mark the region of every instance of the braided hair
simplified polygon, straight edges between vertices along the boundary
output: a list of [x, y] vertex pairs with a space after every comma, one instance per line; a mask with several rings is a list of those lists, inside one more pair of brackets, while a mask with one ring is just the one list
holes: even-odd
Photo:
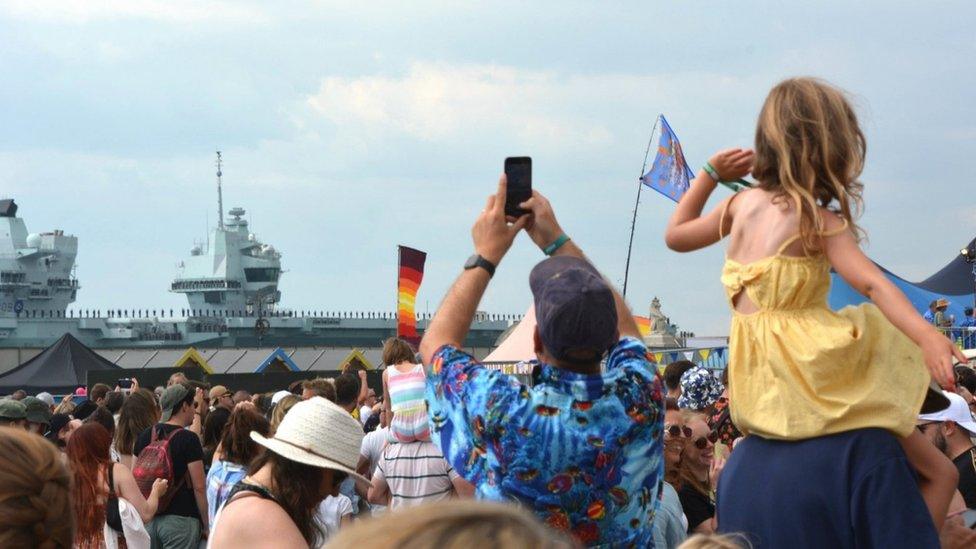
[[73, 543], [74, 525], [70, 494], [70, 475], [54, 445], [40, 436], [18, 429], [0, 427], [0, 456], [4, 456], [4, 466], [0, 468], [0, 547], [35, 547], [43, 549], [71, 548]]

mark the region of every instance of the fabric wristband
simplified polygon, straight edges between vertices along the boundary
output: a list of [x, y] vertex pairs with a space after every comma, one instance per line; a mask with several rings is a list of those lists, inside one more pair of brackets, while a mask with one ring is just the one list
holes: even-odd
[[721, 180], [718, 175], [717, 171], [710, 163], [706, 162], [702, 168], [716, 183], [721, 183]]
[[550, 256], [556, 252], [563, 245], [571, 239], [565, 234], [561, 234], [554, 242], [547, 246], [543, 250], [546, 256]]

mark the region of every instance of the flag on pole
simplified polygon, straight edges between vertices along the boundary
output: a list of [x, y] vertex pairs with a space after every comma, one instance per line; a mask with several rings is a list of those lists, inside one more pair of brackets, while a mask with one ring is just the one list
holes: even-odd
[[657, 152], [650, 170], [640, 178], [642, 183], [655, 190], [674, 201], [678, 202], [689, 187], [694, 174], [688, 166], [679, 141], [663, 115], [660, 116], [661, 130]]
[[642, 337], [645, 337], [650, 334], [650, 319], [647, 317], [645, 317], [634, 315], [634, 319], [637, 325], [639, 332]]
[[415, 305], [417, 293], [422, 282], [426, 253], [406, 246], [398, 246], [399, 256], [397, 331], [397, 336], [409, 342], [416, 348], [420, 344], [416, 326]]

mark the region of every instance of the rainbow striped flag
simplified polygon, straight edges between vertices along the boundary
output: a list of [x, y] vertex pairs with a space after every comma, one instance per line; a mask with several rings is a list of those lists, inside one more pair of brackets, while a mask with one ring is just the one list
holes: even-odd
[[634, 319], [637, 324], [641, 336], [646, 337], [650, 332], [650, 319], [647, 317], [645, 317], [634, 315]]
[[398, 246], [399, 258], [397, 329], [397, 336], [409, 342], [416, 348], [420, 344], [416, 326], [415, 305], [417, 293], [422, 281], [426, 257], [426, 253], [403, 245]]

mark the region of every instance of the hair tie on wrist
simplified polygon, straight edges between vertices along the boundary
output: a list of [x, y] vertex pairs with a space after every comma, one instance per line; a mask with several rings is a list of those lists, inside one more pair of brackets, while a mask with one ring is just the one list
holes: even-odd
[[716, 169], [707, 161], [702, 168], [714, 181], [716, 183], [721, 183], [721, 180]]

